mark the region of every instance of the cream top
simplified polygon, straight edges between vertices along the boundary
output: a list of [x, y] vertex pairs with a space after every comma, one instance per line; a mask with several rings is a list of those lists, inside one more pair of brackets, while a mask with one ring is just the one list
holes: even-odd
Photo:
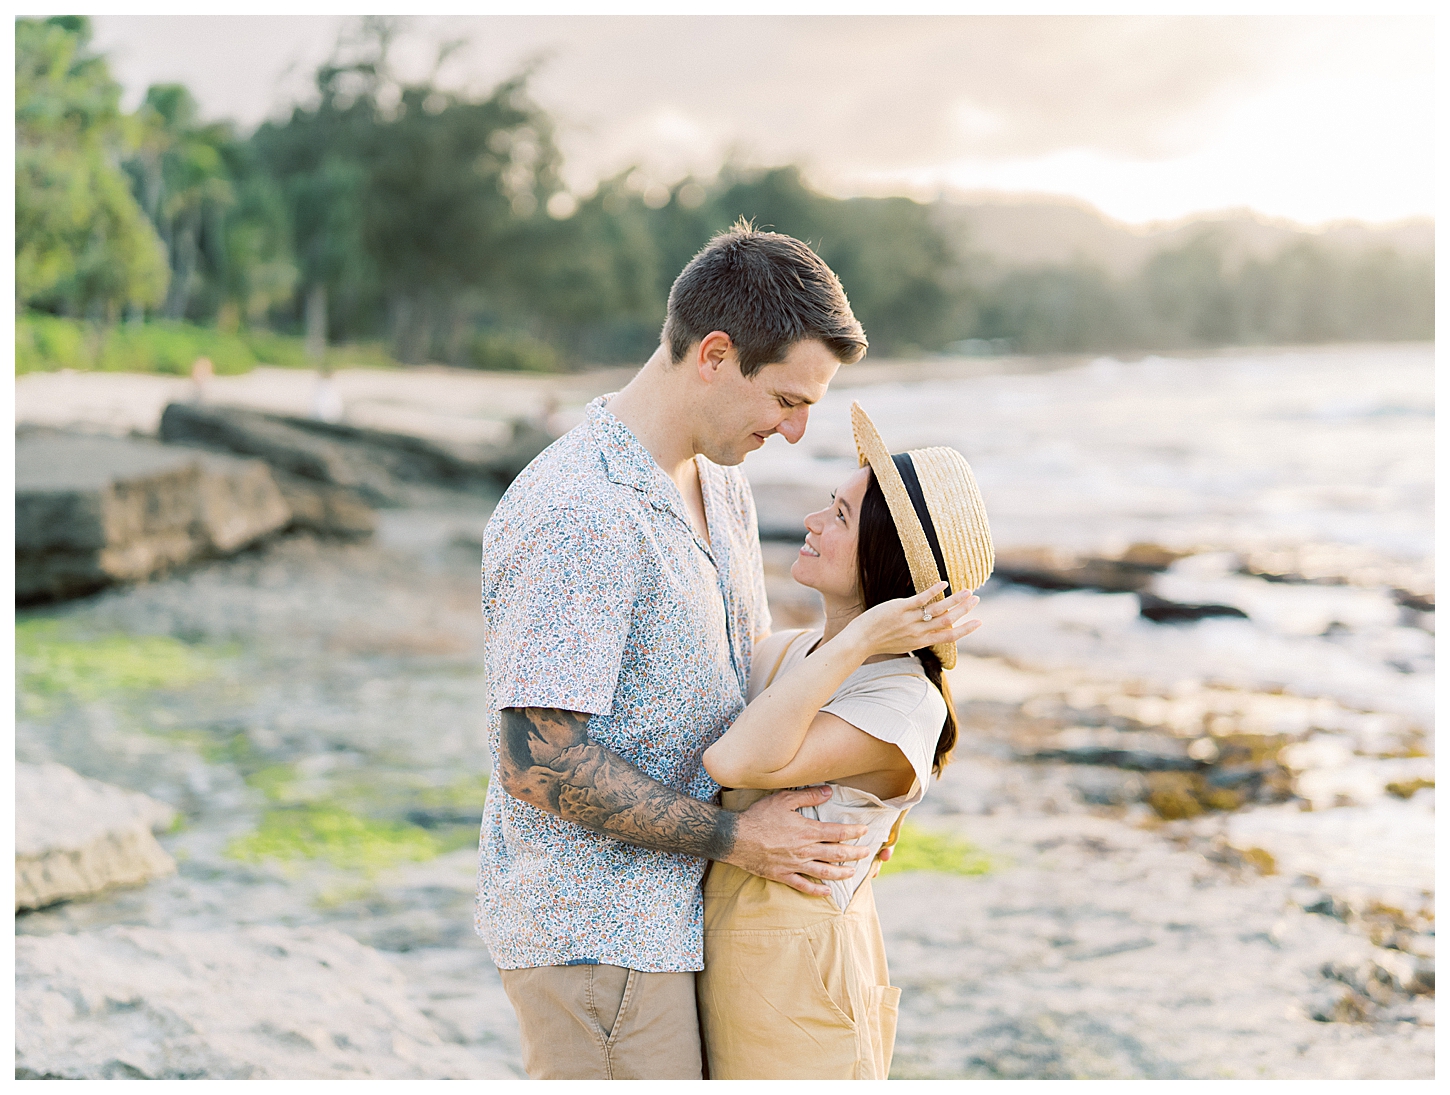
[[[832, 798], [819, 806], [803, 808], [801, 814], [826, 822], [867, 826], [868, 832], [855, 843], [872, 847], [874, 854], [859, 861], [852, 879], [827, 881], [835, 904], [843, 911], [871, 869], [875, 852], [885, 843], [902, 813], [922, 800], [931, 778], [933, 757], [947, 713], [945, 699], [927, 677], [918, 657], [909, 656], [863, 665], [850, 675], [821, 710], [836, 716], [877, 739], [899, 746], [912, 765], [917, 778], [908, 794], [884, 800], [862, 790], [831, 782]], [[749, 701], [764, 691], [775, 677], [802, 661], [824, 633], [819, 629], [794, 632], [773, 666], [756, 659], [748, 694]]]

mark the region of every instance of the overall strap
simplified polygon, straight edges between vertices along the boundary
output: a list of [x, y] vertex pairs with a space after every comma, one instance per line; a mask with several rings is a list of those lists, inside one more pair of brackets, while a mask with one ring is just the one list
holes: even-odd
[[883, 843], [883, 847], [894, 847], [898, 839], [902, 825], [910, 807], [902, 810], [895, 822], [887, 838]]

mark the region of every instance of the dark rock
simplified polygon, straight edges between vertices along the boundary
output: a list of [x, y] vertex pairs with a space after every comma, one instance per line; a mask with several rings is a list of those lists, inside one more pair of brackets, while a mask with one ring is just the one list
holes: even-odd
[[1032, 760], [1055, 761], [1072, 764], [1104, 766], [1132, 771], [1198, 771], [1208, 766], [1181, 754], [1099, 746], [1083, 746], [1068, 748], [1045, 750], [1032, 754]]
[[290, 529], [346, 540], [359, 540], [369, 538], [376, 530], [377, 514], [357, 493], [349, 489], [277, 472], [274, 476], [292, 515]]
[[1400, 606], [1422, 612], [1432, 612], [1434, 605], [1434, 573], [1429, 559], [1420, 562], [1384, 557], [1369, 549], [1350, 545], [1307, 543], [1295, 548], [1249, 552], [1242, 557], [1239, 573], [1278, 583], [1357, 586], [1363, 588], [1389, 587]]
[[265, 463], [167, 447], [150, 441], [74, 434], [31, 432], [16, 441], [16, 599], [23, 604], [83, 595], [115, 582], [145, 578], [201, 557], [230, 554], [287, 525], [291, 514]]
[[494, 451], [487, 462], [496, 480], [502, 485], [506, 486], [555, 440], [554, 435], [528, 420], [518, 419], [513, 421], [510, 441], [502, 448]]
[[443, 808], [444, 809], [417, 809], [407, 812], [404, 819], [410, 824], [425, 829], [433, 829], [477, 825], [479, 809], [464, 810]]
[[1153, 544], [1135, 543], [1119, 556], [1078, 556], [1041, 548], [1011, 549], [997, 552], [994, 576], [1005, 581], [1050, 591], [1089, 589], [1107, 592], [1137, 592], [1144, 589], [1154, 574], [1165, 569], [1184, 554]]
[[1348, 903], [1336, 900], [1331, 894], [1323, 893], [1310, 903], [1302, 906], [1304, 912], [1308, 913], [1328, 916], [1343, 921], [1347, 921], [1351, 915]]
[[1403, 589], [1395, 588], [1391, 592], [1397, 604], [1401, 606], [1418, 612], [1433, 613], [1435, 608], [1435, 601], [1433, 591], [1418, 593]]
[[194, 489], [201, 470], [195, 454], [177, 452], [158, 445], [104, 437], [53, 433], [31, 434], [16, 442], [16, 548], [18, 553], [89, 552], [172, 531], [188, 542], [195, 513]]
[[[1385, 951], [1358, 962], [1330, 961], [1321, 966], [1321, 975], [1328, 980], [1348, 986], [1354, 994], [1357, 1007], [1328, 1009], [1313, 1017], [1322, 1021], [1366, 1021], [1370, 1019], [1414, 1019], [1413, 1014], [1393, 1014], [1405, 997], [1432, 996], [1434, 992], [1433, 964], [1402, 953]], [[1391, 1009], [1391, 1014], [1385, 1014], [1379, 1009]]]
[[1173, 602], [1144, 591], [1139, 591], [1140, 615], [1156, 623], [1176, 623], [1191, 622], [1210, 617], [1225, 617], [1248, 618], [1247, 613], [1233, 606], [1217, 604], [1184, 604]]
[[261, 458], [278, 471], [300, 478], [353, 489], [373, 504], [400, 504], [405, 500], [396, 485], [393, 470], [364, 447], [344, 445], [310, 430], [300, 429], [286, 418], [254, 411], [197, 404], [173, 403], [164, 410], [158, 434], [163, 441], [204, 446]]
[[1210, 770], [1205, 777], [1208, 784], [1214, 787], [1231, 789], [1240, 787], [1252, 792], [1272, 771], [1257, 767], [1217, 767]]
[[210, 453], [198, 453], [202, 471], [199, 484], [199, 521], [206, 538], [206, 555], [229, 555], [256, 541], [260, 536], [283, 529], [290, 515], [290, 510], [273, 475], [264, 462]]
[[1141, 801], [1148, 793], [1147, 783], [1136, 773], [1114, 768], [1095, 766], [1084, 766], [1073, 773], [1068, 782], [1085, 802], [1096, 805], [1120, 805]]
[[491, 491], [508, 483], [553, 440], [546, 432], [529, 422], [514, 422], [509, 441], [503, 444], [469, 444], [224, 406], [173, 402], [163, 411], [159, 431], [164, 441], [200, 446], [259, 457], [278, 471], [297, 478], [346, 488], [371, 505], [406, 505], [414, 497], [413, 484], [467, 491]]

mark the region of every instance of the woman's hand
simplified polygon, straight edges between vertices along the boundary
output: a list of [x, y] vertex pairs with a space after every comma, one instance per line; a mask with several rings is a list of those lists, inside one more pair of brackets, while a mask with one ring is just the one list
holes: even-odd
[[948, 583], [942, 581], [925, 591], [912, 597], [889, 600], [871, 608], [851, 621], [846, 630], [855, 629], [857, 639], [868, 646], [873, 654], [903, 654], [941, 643], [955, 643], [981, 626], [981, 621], [964, 619], [980, 600], [971, 591], [963, 591], [943, 600], [938, 599]]

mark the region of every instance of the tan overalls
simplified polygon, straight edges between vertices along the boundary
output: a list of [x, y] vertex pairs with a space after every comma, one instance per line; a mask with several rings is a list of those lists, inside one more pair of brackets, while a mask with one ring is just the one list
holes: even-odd
[[[767, 881], [728, 864], [712, 861], [704, 881], [704, 971], [697, 975], [697, 995], [710, 1079], [887, 1079], [894, 1044], [900, 989], [890, 986], [884, 945], [869, 879], [860, 885], [844, 912], [828, 897], [803, 894], [782, 883]], [[770, 791], [728, 790], [722, 793], [722, 806], [740, 812]]]

